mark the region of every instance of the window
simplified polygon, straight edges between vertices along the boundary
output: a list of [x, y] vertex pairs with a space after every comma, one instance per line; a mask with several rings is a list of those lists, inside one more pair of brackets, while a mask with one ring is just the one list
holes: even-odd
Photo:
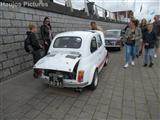
[[98, 47], [101, 47], [102, 43], [102, 40], [100, 35], [97, 36]]
[[76, 49], [80, 48], [82, 43], [82, 39], [78, 37], [70, 37], [66, 36], [68, 37], [60, 37], [55, 40], [53, 47], [56, 48], [72, 48]]
[[93, 37], [91, 41], [91, 44], [90, 49], [91, 53], [94, 53], [97, 49], [97, 42], [95, 37]]

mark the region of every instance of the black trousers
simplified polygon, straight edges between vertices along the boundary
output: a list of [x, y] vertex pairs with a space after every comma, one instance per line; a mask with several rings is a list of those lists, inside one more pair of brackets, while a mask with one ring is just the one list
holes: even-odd
[[46, 41], [48, 44], [49, 45], [45, 45], [45, 56], [47, 54], [51, 43], [50, 39], [47, 39]]
[[45, 51], [41, 49], [37, 50], [32, 52], [33, 59], [33, 63], [36, 64], [38, 61], [39, 60], [43, 57], [44, 57]]

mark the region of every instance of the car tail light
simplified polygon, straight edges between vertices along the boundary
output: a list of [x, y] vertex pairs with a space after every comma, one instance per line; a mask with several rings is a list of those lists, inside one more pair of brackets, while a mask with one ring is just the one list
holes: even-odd
[[81, 69], [78, 73], [78, 82], [83, 82], [84, 75], [84, 71], [82, 70]]
[[35, 71], [38, 76], [42, 76], [44, 74], [44, 70], [40, 69], [35, 69]]

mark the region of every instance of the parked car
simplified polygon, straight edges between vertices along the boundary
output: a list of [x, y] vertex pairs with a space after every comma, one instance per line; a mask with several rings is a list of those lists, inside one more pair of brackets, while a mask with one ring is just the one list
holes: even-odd
[[41, 59], [35, 64], [34, 69], [38, 69], [39, 77], [40, 78], [47, 81], [54, 86], [59, 87], [80, 88], [87, 87], [85, 86], [90, 86], [90, 88], [94, 90], [97, 86], [99, 81], [98, 75], [99, 77], [99, 72], [102, 70], [103, 66], [107, 65], [108, 61], [108, 53], [104, 46], [102, 38], [103, 38], [98, 32], [94, 31], [74, 31], [70, 32], [66, 32], [56, 35], [51, 44], [48, 53], [48, 55]]
[[123, 45], [123, 41], [122, 38], [123, 40], [122, 33], [121, 29], [109, 29], [111, 30], [107, 30], [104, 32], [105, 36], [105, 47], [108, 48], [115, 48], [119, 50], [121, 50], [121, 49]]

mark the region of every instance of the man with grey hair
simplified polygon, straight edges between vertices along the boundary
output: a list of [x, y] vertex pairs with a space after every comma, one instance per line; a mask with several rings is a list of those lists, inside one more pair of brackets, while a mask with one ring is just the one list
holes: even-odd
[[157, 58], [157, 54], [159, 49], [160, 43], [160, 19], [158, 15], [157, 14], [154, 18], [153, 27], [153, 29], [156, 35], [157, 39], [155, 47], [155, 53], [154, 57]]

